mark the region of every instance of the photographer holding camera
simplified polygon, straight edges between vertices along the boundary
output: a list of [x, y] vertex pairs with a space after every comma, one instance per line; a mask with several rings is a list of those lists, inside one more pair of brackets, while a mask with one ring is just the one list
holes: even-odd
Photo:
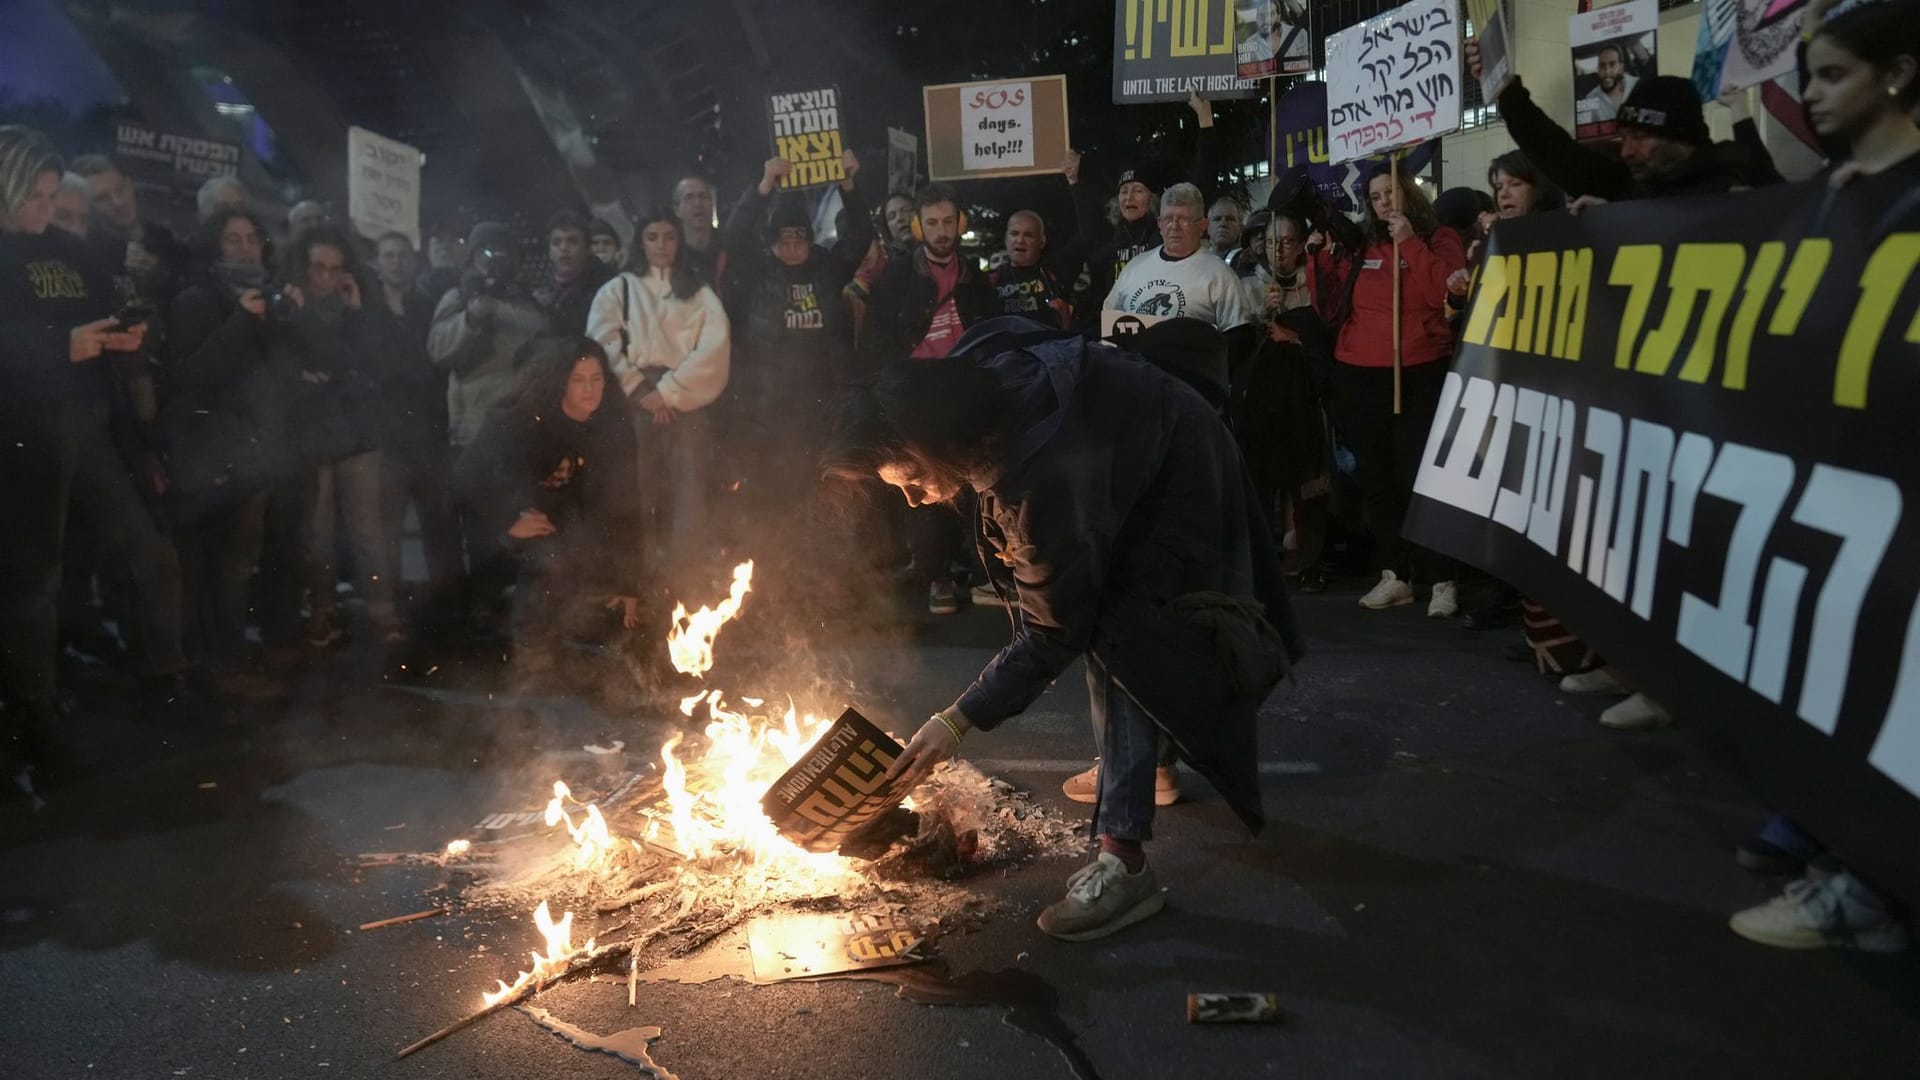
[[174, 300], [167, 379], [159, 426], [170, 469], [169, 511], [181, 560], [186, 608], [183, 631], [190, 654], [223, 693], [246, 697], [270, 695], [277, 687], [251, 672], [246, 639], [247, 581], [261, 554], [270, 484], [295, 476], [301, 464], [289, 440], [280, 437], [286, 399], [268, 362], [269, 319], [290, 309], [293, 301], [272, 282], [268, 266], [269, 240], [260, 221], [244, 209], [222, 209], [203, 220], [194, 250], [195, 280]]
[[547, 319], [532, 297], [516, 282], [511, 233], [503, 223], [487, 222], [475, 226], [468, 239], [472, 260], [460, 286], [447, 292], [437, 305], [427, 348], [433, 362], [450, 373], [448, 402], [452, 446], [462, 449], [472, 444], [488, 412], [514, 382], [513, 356], [527, 341], [545, 331]]

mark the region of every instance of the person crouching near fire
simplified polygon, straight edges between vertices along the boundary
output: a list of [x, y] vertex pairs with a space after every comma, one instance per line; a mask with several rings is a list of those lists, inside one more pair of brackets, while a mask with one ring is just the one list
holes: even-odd
[[590, 338], [572, 335], [536, 339], [513, 387], [490, 412], [475, 443], [461, 457], [455, 473], [456, 494], [518, 566], [513, 610], [515, 667], [524, 676], [550, 672], [571, 643], [619, 644], [638, 626], [641, 565], [638, 535], [641, 506], [637, 435], [618, 396], [618, 385], [603, 347]]
[[852, 390], [825, 468], [843, 481], [878, 478], [901, 489], [910, 505], [950, 501], [969, 488], [977, 494], [982, 534], [995, 553], [996, 586], [1010, 597], [1013, 637], [963, 694], [923, 724], [889, 772], [916, 784], [956, 752], [969, 730], [987, 731], [1026, 709], [1075, 658], [1085, 658], [1091, 714], [1103, 761], [1094, 813], [1095, 860], [1070, 877], [1066, 896], [1040, 913], [1038, 927], [1054, 937], [1078, 942], [1103, 937], [1160, 911], [1164, 900], [1142, 846], [1152, 835], [1156, 762], [1162, 733], [1256, 832], [1263, 823], [1256, 772], [1255, 715], [1262, 701], [1303, 650], [1281, 582], [1280, 567], [1233, 439], [1211, 405], [1179, 379], [1128, 353], [1020, 318], [999, 317], [969, 330], [948, 358], [888, 366]]

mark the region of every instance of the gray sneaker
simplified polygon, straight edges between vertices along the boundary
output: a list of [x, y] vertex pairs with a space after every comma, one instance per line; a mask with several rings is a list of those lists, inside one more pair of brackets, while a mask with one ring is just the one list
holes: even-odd
[[1816, 870], [1788, 884], [1782, 895], [1731, 916], [1729, 925], [1736, 933], [1752, 941], [1776, 947], [1801, 949], [1837, 946], [1872, 952], [1901, 952], [1909, 946], [1907, 932], [1876, 896], [1848, 872], [1823, 873]]
[[1164, 908], [1164, 896], [1149, 864], [1136, 873], [1128, 873], [1123, 862], [1115, 855], [1104, 852], [1069, 879], [1066, 897], [1048, 907], [1038, 917], [1037, 924], [1042, 931], [1061, 940], [1084, 941], [1102, 938], [1156, 914]]

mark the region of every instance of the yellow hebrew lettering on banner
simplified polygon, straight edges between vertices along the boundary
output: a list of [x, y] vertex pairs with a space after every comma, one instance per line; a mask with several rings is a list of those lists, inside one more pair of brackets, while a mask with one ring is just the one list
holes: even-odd
[[[1785, 242], [1770, 241], [1762, 244], [1749, 271], [1741, 305], [1735, 316], [1728, 340], [1726, 361], [1722, 376], [1722, 384], [1726, 389], [1745, 390], [1752, 341], [1761, 312], [1785, 261]], [[1695, 371], [1690, 365], [1681, 371], [1681, 379], [1699, 382], [1705, 381], [1710, 371]]]
[[[1867, 263], [1860, 280], [1862, 293], [1842, 341], [1834, 384], [1834, 403], [1845, 407], [1865, 409], [1873, 360], [1891, 319], [1894, 307], [1920, 261], [1920, 232], [1888, 235]], [[1906, 334], [1910, 343], [1920, 337], [1920, 316]]]
[[1746, 251], [1739, 243], [1681, 243], [1676, 250], [1667, 279], [1668, 301], [1658, 328], [1649, 333], [1637, 353], [1635, 371], [1661, 377], [1668, 372], [1692, 324], [1697, 301], [1703, 292], [1707, 295], [1704, 309], [1685, 368], [1700, 371], [1700, 382], [1711, 369], [1715, 344], [1725, 315], [1745, 269]]
[[1592, 247], [1562, 252], [1559, 279], [1560, 283], [1556, 330], [1552, 355], [1565, 360], [1577, 362], [1581, 359], [1582, 345], [1590, 295], [1594, 255]]
[[1623, 246], [1617, 251], [1610, 273], [1608, 285], [1629, 287], [1629, 296], [1623, 311], [1617, 339], [1615, 366], [1621, 369], [1632, 368], [1635, 349], [1655, 290], [1659, 286], [1665, 253], [1659, 245], [1644, 244]]

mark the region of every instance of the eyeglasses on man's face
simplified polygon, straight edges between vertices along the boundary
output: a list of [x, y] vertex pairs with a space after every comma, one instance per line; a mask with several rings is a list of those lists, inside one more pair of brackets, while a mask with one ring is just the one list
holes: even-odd
[[1205, 219], [1187, 216], [1173, 215], [1159, 217], [1159, 224], [1163, 229], [1172, 228], [1187, 228], [1198, 227], [1206, 224]]

